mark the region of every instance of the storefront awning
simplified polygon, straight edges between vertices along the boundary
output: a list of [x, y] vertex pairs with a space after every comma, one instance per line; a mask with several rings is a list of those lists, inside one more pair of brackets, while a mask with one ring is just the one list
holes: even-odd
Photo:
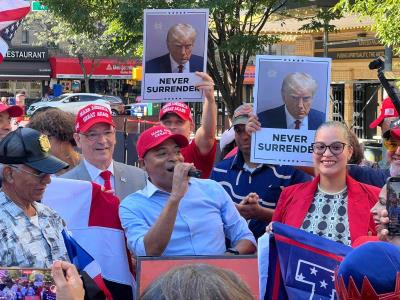
[[8, 61], [4, 61], [0, 65], [0, 80], [3, 79], [13, 80], [14, 79], [25, 80], [50, 79], [51, 70], [49, 62], [22, 62]]
[[[137, 62], [133, 60], [122, 61], [114, 59], [96, 59], [94, 62], [93, 71], [91, 79], [132, 79], [132, 70], [134, 66], [141, 65], [141, 62]], [[83, 79], [84, 77], [81, 67], [77, 58], [53, 57], [49, 59], [50, 61], [52, 72], [51, 77], [61, 79], [65, 78], [72, 79]], [[87, 72], [89, 74], [91, 70], [92, 62], [89, 58], [84, 60], [84, 65]]]

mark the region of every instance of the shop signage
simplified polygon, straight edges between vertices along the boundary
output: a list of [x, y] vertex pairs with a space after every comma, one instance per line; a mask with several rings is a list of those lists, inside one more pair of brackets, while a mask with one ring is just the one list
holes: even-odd
[[44, 47], [12, 47], [14, 48], [9, 48], [4, 59], [6, 61], [48, 61], [49, 56], [48, 55], [48, 49]]
[[[378, 39], [374, 38], [372, 39], [364, 39], [347, 41], [343, 40], [339, 41], [330, 41], [328, 44], [328, 48], [330, 49], [343, 48], [347, 48], [368, 47], [383, 47], [383, 46], [379, 41]], [[321, 41], [315, 41], [315, 49], [323, 49], [323, 42]]]
[[[333, 59], [372, 59], [376, 58], [380, 56], [384, 56], [384, 51], [383, 49], [381, 50], [366, 50], [344, 51], [329, 51], [327, 56]], [[317, 57], [322, 57], [324, 53], [318, 52], [313, 55]], [[393, 57], [398, 57], [397, 55], [393, 55]]]

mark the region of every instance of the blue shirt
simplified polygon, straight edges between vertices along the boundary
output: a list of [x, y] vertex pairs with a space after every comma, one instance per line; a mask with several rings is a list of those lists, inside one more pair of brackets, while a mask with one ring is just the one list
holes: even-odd
[[[308, 181], [312, 179], [311, 176], [290, 166], [267, 165], [263, 164], [251, 173], [244, 168], [244, 160], [241, 152], [239, 150], [236, 155], [219, 162], [214, 168], [210, 178], [220, 183], [224, 188], [234, 202], [240, 203], [245, 196], [252, 192], [258, 193], [260, 200], [260, 205], [267, 208], [275, 209], [279, 197], [283, 188], [294, 184]], [[265, 232], [267, 222], [262, 220], [251, 219], [249, 223], [249, 227], [257, 239]]]
[[[185, 195], [180, 201], [174, 227], [171, 238], [162, 256], [189, 255], [222, 255], [226, 250], [225, 237], [231, 240], [234, 247], [239, 240], [246, 239], [256, 244], [254, 237], [248, 228], [246, 222], [239, 214], [229, 196], [220, 185], [211, 180], [191, 178], [188, 190]], [[130, 195], [124, 199], [120, 205], [119, 211], [120, 219], [126, 235], [129, 249], [137, 256], [147, 256], [144, 244], [144, 237], [151, 227], [157, 220], [165, 206], [170, 194], [159, 189], [147, 179], [145, 188]]]
[[365, 166], [352, 165], [348, 165], [348, 174], [354, 179], [362, 183], [363, 183], [376, 186], [381, 188], [386, 184], [386, 180], [390, 177], [390, 170], [389, 168], [385, 169], [378, 169]]

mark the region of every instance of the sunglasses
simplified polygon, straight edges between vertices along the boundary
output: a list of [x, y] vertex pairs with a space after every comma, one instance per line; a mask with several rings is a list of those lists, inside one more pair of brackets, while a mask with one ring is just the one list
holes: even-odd
[[383, 143], [385, 148], [389, 151], [392, 152], [396, 151], [399, 146], [400, 148], [400, 141], [389, 140], [385, 140]]

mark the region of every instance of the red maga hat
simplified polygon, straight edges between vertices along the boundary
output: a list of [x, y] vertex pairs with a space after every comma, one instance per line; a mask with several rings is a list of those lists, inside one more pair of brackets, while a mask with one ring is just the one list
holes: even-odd
[[85, 132], [89, 130], [92, 126], [98, 123], [104, 123], [109, 124], [115, 127], [112, 117], [111, 113], [107, 107], [101, 105], [95, 104], [91, 104], [82, 108], [78, 113], [76, 117], [75, 126], [75, 130], [77, 133], [81, 132]]
[[0, 103], [0, 113], [5, 111], [8, 112], [9, 116], [12, 117], [18, 117], [23, 115], [23, 109], [19, 106], [15, 105], [11, 106], [9, 106], [3, 103]]
[[184, 136], [180, 134], [174, 134], [167, 128], [161, 125], [158, 125], [146, 130], [140, 135], [136, 145], [137, 152], [140, 159], [143, 159], [146, 153], [150, 150], [156, 147], [161, 144], [168, 139], [172, 139], [176, 142], [179, 147], [186, 147], [188, 144], [188, 139]]
[[394, 106], [390, 97], [388, 97], [383, 100], [379, 115], [377, 119], [372, 122], [369, 127], [371, 128], [375, 128], [380, 125], [385, 118], [390, 117], [397, 117], [399, 116], [397, 111]]
[[170, 102], [163, 106], [160, 112], [159, 116], [159, 120], [162, 120], [164, 116], [168, 113], [173, 113], [177, 114], [180, 118], [184, 120], [188, 120], [192, 122], [192, 116], [191, 112], [190, 107], [185, 104], [186, 103], [178, 102]]

